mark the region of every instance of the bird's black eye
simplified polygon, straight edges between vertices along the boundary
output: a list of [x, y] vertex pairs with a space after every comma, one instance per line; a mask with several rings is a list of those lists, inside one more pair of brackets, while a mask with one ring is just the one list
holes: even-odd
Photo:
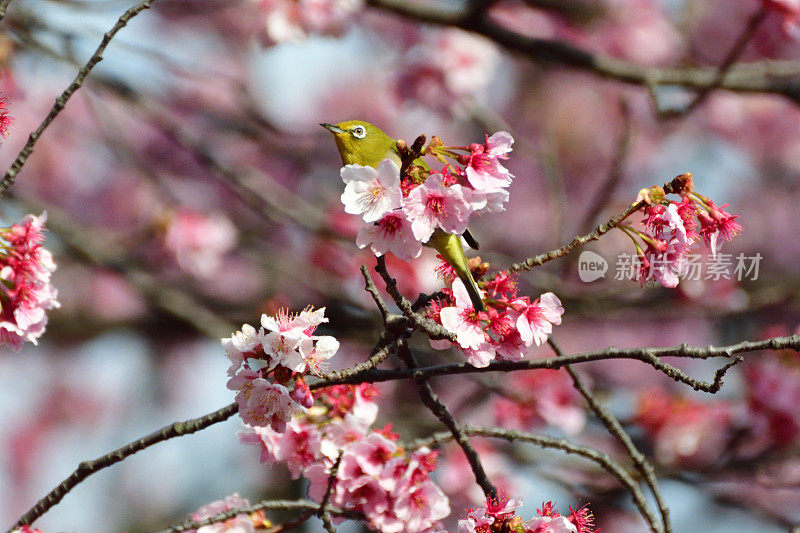
[[362, 139], [366, 136], [366, 131], [364, 127], [360, 125], [354, 127], [351, 131], [354, 137], [359, 138], [357, 139]]

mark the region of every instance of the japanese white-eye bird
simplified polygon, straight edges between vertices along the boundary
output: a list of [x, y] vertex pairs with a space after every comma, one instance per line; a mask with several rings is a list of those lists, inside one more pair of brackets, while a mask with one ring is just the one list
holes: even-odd
[[[392, 160], [400, 167], [401, 159], [396, 140], [390, 137], [379, 128], [365, 121], [351, 120], [336, 124], [324, 123], [319, 124], [333, 133], [344, 166], [352, 164], [377, 168], [381, 161], [388, 158]], [[465, 286], [474, 308], [479, 312], [485, 309], [476, 283], [470, 271], [459, 235], [446, 233], [437, 227], [426, 244], [434, 248], [452, 267]], [[477, 248], [474, 238], [465, 232], [468, 244]], [[425, 169], [429, 168], [422, 158], [413, 161]]]

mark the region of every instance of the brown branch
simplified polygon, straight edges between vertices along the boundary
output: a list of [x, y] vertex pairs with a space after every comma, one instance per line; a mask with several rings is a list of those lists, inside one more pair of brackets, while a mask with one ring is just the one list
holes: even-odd
[[550, 369], [558, 369], [570, 365], [610, 359], [627, 359], [638, 360], [662, 371], [699, 390], [714, 392], [720, 388], [717, 383], [732, 363], [727, 364], [716, 372], [715, 379], [711, 382], [694, 380], [678, 369], [660, 361], [661, 357], [676, 357], [701, 360], [722, 357], [730, 358], [738, 354], [766, 350], [781, 350], [790, 349], [800, 351], [800, 334], [786, 337], [777, 337], [761, 341], [744, 341], [733, 345], [721, 346], [696, 347], [685, 344], [670, 347], [618, 348], [612, 347], [601, 350], [548, 358], [522, 361], [494, 361], [484, 368], [475, 367], [467, 363], [451, 363], [414, 369], [402, 368], [387, 370], [374, 369], [361, 373], [355, 373], [326, 381], [321, 381], [309, 385], [312, 389], [341, 384], [371, 383], [407, 379], [422, 379], [436, 376], [491, 372], [505, 372], [545, 368]]
[[80, 463], [75, 471], [20, 518], [7, 532], [11, 533], [15, 528], [31, 524], [63, 499], [65, 495], [89, 476], [115, 464], [136, 453], [156, 444], [173, 438], [191, 434], [228, 419], [238, 411], [238, 404], [233, 403], [207, 415], [181, 422], [176, 422], [96, 459]]
[[[652, 517], [647, 517], [652, 531], [656, 533], [671, 533], [672, 529], [669, 514], [669, 510], [664, 501], [652, 466], [642, 453], [638, 450], [630, 437], [613, 414], [602, 406], [586, 388], [577, 372], [569, 366], [565, 366], [566, 370], [572, 379], [574, 387], [583, 397], [589, 407], [601, 421], [608, 431], [612, 435], [620, 442], [635, 465], [644, 478], [652, 493], [658, 506], [662, 521], [662, 525], [655, 522]], [[560, 348], [551, 337], [547, 342], [559, 358], [564, 355]]]
[[35, 144], [44, 131], [53, 121], [64, 108], [71, 97], [82, 85], [84, 80], [94, 67], [98, 63], [103, 59], [103, 54], [106, 48], [118, 31], [125, 27], [131, 19], [143, 11], [149, 8], [154, 0], [145, 0], [124, 12], [111, 29], [105, 33], [101, 42], [89, 60], [78, 72], [72, 83], [68, 86], [56, 100], [50, 111], [43, 121], [35, 131], [31, 133], [27, 142], [20, 152], [0, 183], [0, 196], [13, 184], [16, 177], [32, 152]]

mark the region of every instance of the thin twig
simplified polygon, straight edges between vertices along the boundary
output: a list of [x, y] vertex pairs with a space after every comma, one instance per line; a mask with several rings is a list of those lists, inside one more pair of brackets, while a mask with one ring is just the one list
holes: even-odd
[[238, 404], [233, 403], [216, 411], [201, 417], [181, 422], [176, 422], [100, 457], [96, 459], [80, 463], [75, 471], [54, 489], [23, 515], [19, 519], [15, 524], [8, 529], [8, 533], [23, 525], [29, 525], [62, 500], [64, 496], [80, 483], [91, 475], [117, 463], [138, 452], [156, 444], [173, 438], [191, 434], [228, 419], [238, 411]]
[[[615, 417], [596, 400], [583, 383], [576, 371], [569, 366], [565, 366], [566, 370], [572, 379], [574, 387], [583, 397], [589, 407], [601, 421], [606, 428], [622, 445], [638, 470], [642, 474], [656, 501], [661, 515], [662, 525], [657, 524], [651, 517], [647, 517], [651, 528], [654, 533], [671, 533], [672, 529], [668, 508], [664, 501], [652, 466], [642, 453], [636, 447], [632, 440]], [[559, 358], [564, 355], [560, 348], [552, 338], [548, 338], [548, 343]]]
[[365, 280], [365, 289], [372, 297], [381, 314], [384, 325], [386, 325], [390, 314], [386, 305], [383, 301], [372, 279], [366, 266], [362, 264], [361, 267], [361, 273]]
[[322, 521], [325, 529], [328, 533], [335, 533], [336, 529], [332, 523], [329, 508], [329, 501], [334, 489], [334, 484], [338, 474], [338, 470], [344, 453], [340, 450], [337, 458], [329, 473], [327, 487], [319, 508], [317, 515]]
[[620, 100], [620, 115], [622, 120], [621, 131], [605, 180], [595, 193], [589, 204], [589, 208], [578, 228], [582, 229], [591, 226], [597, 219], [623, 177], [623, 167], [630, 148], [632, 136], [632, 123], [630, 113], [630, 106], [626, 100]]
[[[513, 264], [508, 270], [509, 273], [530, 269], [566, 255], [576, 248], [598, 239], [616, 227], [634, 213], [646, 205], [644, 199], [629, 206], [621, 213], [614, 216], [606, 222], [597, 226], [593, 231], [585, 235], [577, 236], [571, 241], [559, 248], [543, 254], [528, 258], [521, 262]], [[678, 193], [684, 185], [683, 174], [666, 183], [662, 187], [666, 194]]]
[[118, 31], [125, 27], [131, 19], [143, 11], [149, 8], [154, 0], [144, 0], [121, 15], [112, 28], [104, 34], [100, 44], [86, 64], [79, 70], [73, 81], [56, 100], [50, 111], [43, 121], [35, 131], [31, 133], [27, 142], [20, 152], [0, 183], [0, 196], [14, 183], [17, 175], [32, 152], [35, 144], [44, 131], [53, 121], [64, 108], [71, 97], [82, 85], [84, 80], [94, 67], [98, 63], [103, 59], [103, 54], [106, 48]]
[[[464, 432], [449, 412], [446, 407], [439, 399], [426, 379], [417, 379], [416, 383], [421, 401], [448, 429], [463, 451], [475, 477], [476, 481], [483, 491], [487, 499], [497, 498], [497, 490], [488, 478], [477, 453]], [[409, 368], [414, 369], [418, 368], [418, 363], [405, 342], [400, 345], [398, 353]]]

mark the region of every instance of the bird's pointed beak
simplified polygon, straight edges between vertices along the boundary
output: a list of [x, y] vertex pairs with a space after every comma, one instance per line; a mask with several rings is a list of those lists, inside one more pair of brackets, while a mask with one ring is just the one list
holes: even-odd
[[333, 124], [327, 123], [320, 123], [319, 125], [325, 128], [334, 133], [345, 133], [345, 130], [342, 129]]

